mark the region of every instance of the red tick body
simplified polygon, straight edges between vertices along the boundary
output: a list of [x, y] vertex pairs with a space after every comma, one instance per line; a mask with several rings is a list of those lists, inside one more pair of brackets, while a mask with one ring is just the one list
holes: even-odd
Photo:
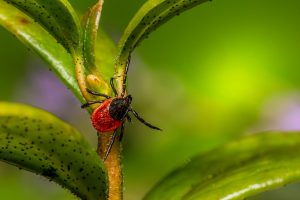
[[106, 100], [96, 109], [94, 111], [91, 118], [92, 120], [92, 124], [97, 131], [101, 133], [106, 132], [111, 132], [115, 130], [121, 126], [123, 122], [122, 120], [117, 120], [112, 117], [110, 111], [110, 106], [113, 99], [110, 99]]

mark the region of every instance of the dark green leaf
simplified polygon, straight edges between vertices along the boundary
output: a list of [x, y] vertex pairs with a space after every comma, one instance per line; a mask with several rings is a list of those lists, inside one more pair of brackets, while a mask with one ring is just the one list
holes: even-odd
[[14, 165], [44, 176], [54, 181], [73, 192], [76, 195], [83, 199], [95, 200], [106, 199], [107, 191], [107, 175], [103, 163], [89, 143], [72, 127], [54, 116], [44, 111], [34, 108], [28, 106], [1, 102], [0, 105], [0, 159]]
[[210, 0], [148, 0], [140, 9], [136, 14], [129, 24], [124, 33], [120, 41], [121, 54], [124, 51], [132, 52], [135, 47], [153, 31], [158, 27], [172, 18], [177, 15], [178, 15], [184, 11], [194, 7], [202, 3], [209, 1]]
[[194, 158], [184, 166], [174, 171], [165, 178], [149, 192], [145, 199], [148, 200], [166, 200], [170, 199], [175, 200], [204, 199], [202, 200], [221, 199], [225, 200], [234, 199], [244, 199], [248, 197], [264, 191], [283, 186], [289, 183], [300, 180], [300, 133], [263, 133], [246, 137], [237, 141], [228, 144], [220, 148]]
[[2, 0], [0, 0], [0, 25], [1, 25], [16, 36], [16, 37], [26, 45], [31, 48], [44, 60], [49, 64], [51, 68], [73, 92], [82, 102], [84, 101], [76, 81], [75, 77], [74, 68], [74, 64], [71, 55], [44, 29], [36, 22], [13, 6], [7, 3]]
[[78, 17], [72, 7], [67, 0], [14, 0], [3, 0], [19, 9], [30, 16], [37, 22], [43, 26], [46, 30], [56, 38], [58, 42], [71, 52], [73, 52], [79, 48], [79, 41], [81, 33], [81, 28]]
[[[135, 15], [127, 27], [120, 40], [119, 45], [119, 53], [116, 64], [116, 76], [121, 78], [124, 72], [127, 61], [131, 52], [140, 44], [143, 39], [147, 38], [149, 34], [159, 27], [161, 25], [169, 20], [175, 16], [178, 15], [184, 11], [194, 7], [210, 0], [148, 0], [140, 9]], [[119, 85], [123, 84], [121, 79], [117, 79]]]

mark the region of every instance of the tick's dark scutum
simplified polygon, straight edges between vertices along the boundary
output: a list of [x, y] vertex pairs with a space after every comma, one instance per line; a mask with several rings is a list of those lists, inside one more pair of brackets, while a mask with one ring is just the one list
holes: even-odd
[[128, 112], [132, 99], [133, 98], [129, 95], [124, 98], [117, 98], [113, 99], [109, 107], [109, 112], [111, 117], [116, 120], [123, 120], [126, 115]]

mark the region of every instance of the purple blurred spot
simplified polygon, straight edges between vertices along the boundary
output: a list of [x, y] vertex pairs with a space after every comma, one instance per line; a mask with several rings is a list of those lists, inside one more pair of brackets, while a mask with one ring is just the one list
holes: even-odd
[[66, 120], [78, 113], [78, 109], [80, 106], [79, 102], [74, 96], [61, 82], [52, 72], [44, 70], [40, 66], [31, 68], [29, 72], [25, 75], [24, 79], [20, 81], [20, 84], [17, 90], [16, 99], [17, 101], [36, 106], [44, 109]]
[[265, 105], [262, 111], [262, 118], [258, 126], [256, 126], [255, 130], [276, 130], [293, 131], [300, 130], [300, 92], [294, 92], [292, 93], [287, 93], [271, 98]]

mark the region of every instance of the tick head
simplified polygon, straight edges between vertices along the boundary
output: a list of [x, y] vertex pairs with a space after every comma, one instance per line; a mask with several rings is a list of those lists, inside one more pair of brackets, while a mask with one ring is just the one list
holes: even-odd
[[129, 107], [132, 101], [132, 97], [133, 96], [129, 95], [124, 98], [128, 105]]

